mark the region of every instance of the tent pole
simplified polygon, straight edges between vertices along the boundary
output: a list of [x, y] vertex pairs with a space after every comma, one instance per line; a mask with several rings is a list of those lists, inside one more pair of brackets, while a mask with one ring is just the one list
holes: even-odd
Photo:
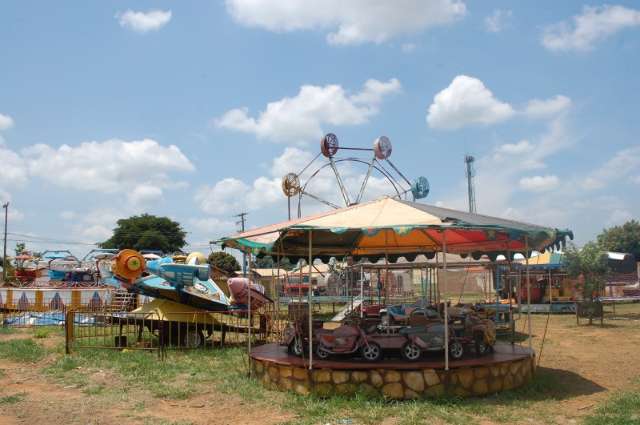
[[312, 370], [313, 354], [313, 342], [312, 327], [313, 323], [312, 314], [312, 294], [313, 290], [312, 285], [312, 268], [313, 264], [312, 251], [312, 240], [313, 234], [311, 229], [309, 232], [309, 278], [308, 301], [309, 331], [309, 370]]
[[443, 259], [443, 280], [444, 302], [444, 318], [445, 340], [444, 344], [445, 352], [445, 370], [448, 371], [449, 369], [449, 339], [448, 316], [447, 299], [446, 295], [447, 287], [447, 254], [446, 233], [446, 229], [443, 233], [443, 241], [442, 245]]
[[276, 319], [275, 317], [274, 324], [276, 324], [280, 319], [279, 313], [280, 305], [280, 299], [279, 294], [278, 285], [280, 281], [280, 267], [281, 259], [280, 248], [281, 248], [279, 245], [277, 253], [277, 265], [276, 263], [277, 271], [276, 285], [274, 286], [275, 290], [276, 305], [275, 307]]
[[248, 349], [249, 374], [250, 379], [252, 375], [251, 360], [251, 352], [252, 324], [251, 303], [252, 299], [251, 288], [251, 281], [252, 259], [251, 250], [248, 256], [248, 274], [247, 272], [248, 280], [248, 315], [248, 339], [247, 343]]
[[385, 279], [384, 284], [385, 304], [389, 303], [388, 297], [389, 299], [389, 284], [390, 278], [389, 280], [388, 256], [387, 247], [388, 249], [387, 231], [386, 229], [384, 230], [385, 234]]
[[364, 267], [362, 263], [361, 262], [360, 273], [360, 297], [361, 301], [360, 308], [360, 317], [363, 318], [364, 314], [364, 292], [363, 288], [364, 282]]
[[507, 251], [508, 269], [507, 273], [505, 273], [508, 284], [509, 309], [509, 315], [508, 317], [511, 329], [511, 345], [513, 346], [515, 342], [515, 323], [513, 320], [513, 311], [512, 300], [513, 296], [512, 291], [513, 291], [512, 284], [512, 256], [509, 248]]
[[532, 350], [532, 336], [531, 313], [531, 294], [530, 281], [529, 258], [529, 251], [528, 236], [525, 236], [525, 261], [526, 269], [527, 291], [527, 305], [528, 309], [527, 314], [529, 341], [529, 349]]
[[434, 293], [436, 300], [436, 305], [439, 305], [440, 301], [440, 284], [438, 271], [439, 271], [438, 253], [436, 251], [435, 260], [436, 258], [436, 263], [434, 271], [434, 276], [436, 285], [434, 289]]

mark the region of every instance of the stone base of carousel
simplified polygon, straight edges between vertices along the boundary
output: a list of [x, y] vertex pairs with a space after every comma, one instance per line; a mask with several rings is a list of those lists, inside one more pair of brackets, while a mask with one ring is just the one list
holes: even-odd
[[375, 363], [368, 363], [358, 359], [313, 360], [313, 370], [308, 370], [308, 360], [288, 354], [285, 347], [273, 343], [254, 348], [251, 353], [251, 365], [254, 376], [268, 388], [294, 392], [304, 395], [312, 394], [323, 397], [339, 394], [348, 396], [358, 393], [383, 396], [389, 399], [413, 399], [448, 396], [466, 397], [471, 396], [480, 396], [521, 387], [530, 381], [535, 370], [535, 353], [527, 348], [507, 343], [498, 342], [493, 353], [480, 357], [468, 356], [460, 360], [450, 362], [450, 368], [446, 372], [442, 354], [435, 353], [417, 362], [408, 362], [397, 359], [388, 359]]

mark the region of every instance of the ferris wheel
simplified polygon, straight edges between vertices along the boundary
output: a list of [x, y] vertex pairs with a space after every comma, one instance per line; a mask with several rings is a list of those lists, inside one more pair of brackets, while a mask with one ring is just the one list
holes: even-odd
[[[288, 200], [288, 213], [291, 220], [292, 200], [297, 201], [296, 209], [298, 218], [302, 217], [302, 204], [304, 198], [308, 198], [335, 209], [358, 204], [362, 201], [368, 184], [373, 174], [377, 174], [388, 183], [388, 196], [399, 199], [408, 199], [410, 195], [413, 200], [426, 198], [430, 189], [429, 183], [426, 177], [421, 176], [411, 182], [405, 176], [391, 161], [392, 145], [390, 139], [384, 135], [375, 139], [372, 148], [350, 147], [343, 147], [339, 145], [338, 137], [332, 133], [327, 133], [320, 141], [320, 152], [298, 172], [291, 172], [283, 176], [281, 186], [284, 194]], [[313, 191], [313, 182], [325, 169], [333, 176], [339, 194], [338, 201], [321, 196]], [[354, 196], [348, 189], [343, 176], [340, 172], [339, 165], [355, 165], [366, 166], [367, 170], [359, 184], [354, 188], [358, 191]], [[341, 157], [337, 156], [340, 151], [350, 151], [352, 156]], [[312, 167], [320, 157], [324, 157], [325, 161]], [[367, 151], [373, 154], [369, 157], [365, 157]], [[360, 152], [362, 157], [354, 156]]]

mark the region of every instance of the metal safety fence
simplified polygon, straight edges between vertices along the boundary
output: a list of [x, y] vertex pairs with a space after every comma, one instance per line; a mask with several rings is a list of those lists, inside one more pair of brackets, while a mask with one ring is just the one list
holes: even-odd
[[212, 349], [226, 346], [247, 344], [250, 338], [252, 345], [278, 341], [286, 324], [275, 318], [271, 312], [258, 312], [248, 315], [246, 311], [230, 312], [206, 312], [201, 311], [192, 311], [172, 312], [168, 315], [163, 315], [156, 312], [123, 312], [119, 313], [70, 311], [65, 314], [65, 345], [67, 353], [83, 349], [120, 349], [157, 351], [162, 352], [168, 349]]

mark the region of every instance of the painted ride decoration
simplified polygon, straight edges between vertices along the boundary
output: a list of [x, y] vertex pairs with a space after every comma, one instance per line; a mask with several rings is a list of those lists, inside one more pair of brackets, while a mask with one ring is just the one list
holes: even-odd
[[114, 275], [128, 291], [185, 305], [194, 308], [209, 311], [246, 311], [248, 307], [248, 288], [250, 288], [252, 299], [251, 308], [252, 312], [273, 301], [264, 294], [264, 287], [250, 282], [245, 278], [235, 278], [229, 279], [229, 295], [225, 293], [217, 283], [211, 278], [208, 264], [200, 264], [207, 261], [203, 254], [193, 253], [184, 258], [188, 263], [175, 263], [172, 257], [164, 257], [156, 260], [146, 261], [141, 253], [133, 250], [126, 249], [121, 251], [115, 256], [112, 269]]

